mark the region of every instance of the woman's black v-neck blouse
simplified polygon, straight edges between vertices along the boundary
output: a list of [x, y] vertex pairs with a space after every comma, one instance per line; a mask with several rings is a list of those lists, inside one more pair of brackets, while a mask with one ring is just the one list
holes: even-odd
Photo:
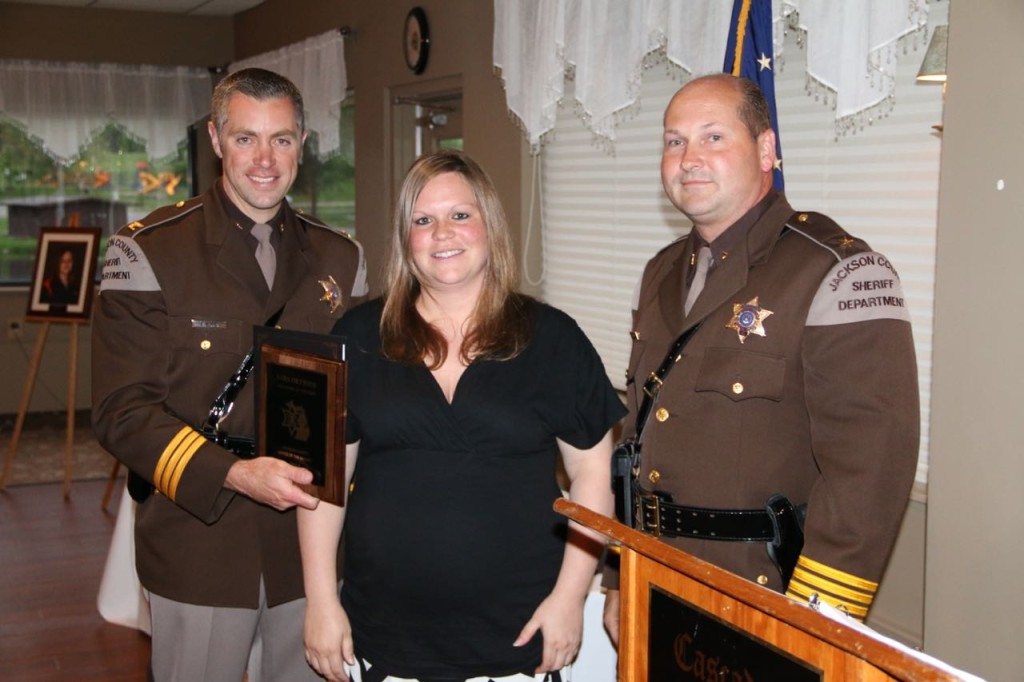
[[566, 521], [551, 508], [560, 493], [555, 477], [558, 439], [581, 450], [593, 447], [626, 411], [608, 380], [600, 358], [574, 320], [557, 309], [529, 299], [534, 331], [527, 349], [509, 361], [474, 361], [462, 375], [450, 404], [427, 367], [402, 365], [381, 358], [379, 328], [382, 305], [379, 299], [353, 309], [335, 326], [334, 333], [345, 336], [348, 365], [348, 442], [360, 441], [353, 491], [347, 501], [342, 601], [353, 627], [356, 654], [391, 675], [410, 678], [494, 676], [533, 671], [541, 660], [541, 635], [519, 649], [511, 643], [556, 582], [563, 554]]

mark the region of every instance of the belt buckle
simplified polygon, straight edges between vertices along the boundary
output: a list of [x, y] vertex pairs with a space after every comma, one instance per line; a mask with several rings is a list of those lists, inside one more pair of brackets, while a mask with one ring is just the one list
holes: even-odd
[[[641, 530], [655, 538], [660, 538], [661, 531], [660, 504], [661, 500], [660, 496], [654, 493], [650, 493], [640, 492], [640, 518]], [[650, 528], [647, 519], [647, 513], [649, 510], [652, 514], [653, 518], [653, 528]]]
[[651, 372], [643, 387], [644, 394], [653, 399], [656, 397], [663, 383], [662, 379], [654, 372]]

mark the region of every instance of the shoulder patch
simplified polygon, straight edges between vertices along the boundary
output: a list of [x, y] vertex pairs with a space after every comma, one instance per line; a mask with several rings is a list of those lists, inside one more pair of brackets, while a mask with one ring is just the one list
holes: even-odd
[[128, 291], [160, 291], [160, 285], [144, 252], [132, 237], [118, 234], [108, 240], [100, 287], [100, 293], [113, 290]]
[[852, 236], [828, 216], [814, 212], [797, 212], [786, 222], [786, 227], [831, 252], [837, 260], [842, 260], [857, 253], [869, 251], [870, 247], [863, 241]]
[[203, 206], [201, 196], [185, 201], [180, 201], [175, 204], [158, 208], [141, 220], [130, 223], [119, 230], [119, 234], [129, 235], [133, 237], [155, 227], [171, 223], [187, 215]]
[[806, 324], [810, 326], [828, 326], [872, 320], [891, 319], [909, 322], [910, 318], [898, 273], [885, 256], [876, 252], [866, 251], [843, 259], [832, 269], [822, 281], [810, 307]]

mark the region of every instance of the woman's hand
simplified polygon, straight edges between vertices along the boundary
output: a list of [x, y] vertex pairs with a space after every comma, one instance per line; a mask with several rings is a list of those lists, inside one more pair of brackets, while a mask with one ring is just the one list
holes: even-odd
[[335, 599], [319, 604], [307, 603], [304, 628], [305, 656], [311, 667], [330, 682], [350, 682], [343, 663], [355, 664], [353, 641], [349, 620], [339, 601]]
[[[603, 536], [570, 521], [562, 565], [553, 591], [538, 607], [515, 641], [513, 646], [524, 646], [539, 630], [543, 637], [543, 657], [537, 673], [559, 670], [572, 662], [578, 654], [582, 640], [584, 606], [604, 542]], [[610, 481], [611, 435], [608, 431], [601, 440], [590, 449], [581, 450], [558, 439], [558, 446], [570, 483], [570, 499], [593, 510], [610, 516], [614, 512]]]
[[540, 673], [558, 670], [570, 664], [576, 657], [581, 646], [583, 626], [583, 601], [577, 597], [560, 594], [557, 590], [549, 595], [538, 607], [513, 644], [515, 646], [522, 646], [528, 643], [539, 630], [543, 638], [543, 653], [541, 662], [535, 672]]

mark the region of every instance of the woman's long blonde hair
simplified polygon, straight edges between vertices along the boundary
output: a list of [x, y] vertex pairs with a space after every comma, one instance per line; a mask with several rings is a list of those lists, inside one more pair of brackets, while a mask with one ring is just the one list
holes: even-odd
[[425, 321], [416, 309], [416, 301], [423, 291], [413, 262], [410, 243], [413, 210], [420, 193], [430, 180], [445, 173], [458, 173], [471, 189], [485, 225], [489, 252], [481, 292], [461, 347], [460, 360], [467, 366], [472, 359], [509, 359], [521, 352], [529, 340], [530, 324], [525, 305], [525, 297], [516, 293], [518, 270], [505, 214], [493, 182], [477, 163], [461, 151], [442, 150], [421, 157], [412, 165], [403, 182], [393, 219], [393, 233], [384, 273], [384, 306], [381, 323], [382, 353], [390, 360], [407, 364], [421, 364], [429, 357], [432, 370], [440, 367], [448, 355], [447, 343], [439, 330]]

